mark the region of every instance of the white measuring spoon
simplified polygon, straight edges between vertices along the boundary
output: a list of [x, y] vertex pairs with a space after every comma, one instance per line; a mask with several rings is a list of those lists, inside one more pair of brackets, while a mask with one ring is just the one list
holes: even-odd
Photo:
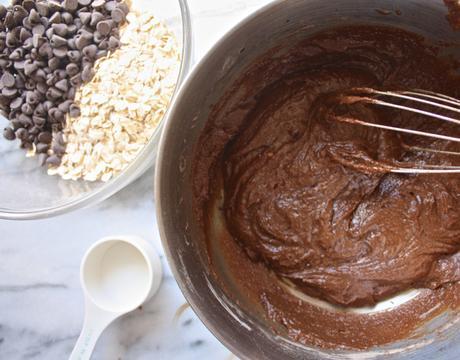
[[82, 331], [70, 356], [70, 360], [85, 360], [90, 359], [97, 340], [105, 328], [118, 317], [134, 310], [140, 306], [158, 291], [162, 276], [161, 263], [159, 257], [150, 244], [141, 238], [128, 236], [102, 238], [89, 248], [82, 261], [80, 275], [85, 298], [85, 317]]

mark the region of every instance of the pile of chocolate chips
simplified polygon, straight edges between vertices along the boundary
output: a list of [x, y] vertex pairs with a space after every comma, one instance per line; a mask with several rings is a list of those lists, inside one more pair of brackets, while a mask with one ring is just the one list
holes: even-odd
[[19, 139], [22, 148], [29, 149], [35, 147], [41, 164], [58, 165], [65, 149], [62, 133], [67, 113], [74, 117], [79, 115], [79, 108], [74, 102], [76, 90], [78, 86], [92, 79], [94, 62], [119, 46], [119, 28], [123, 23], [129, 10], [128, 6], [120, 0], [107, 1], [103, 0], [14, 0], [10, 7], [0, 6], [0, 112], [11, 121], [2, 134], [9, 140]]

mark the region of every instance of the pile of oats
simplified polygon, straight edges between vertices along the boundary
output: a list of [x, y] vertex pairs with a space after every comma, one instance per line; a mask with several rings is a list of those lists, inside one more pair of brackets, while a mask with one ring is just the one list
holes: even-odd
[[174, 92], [180, 65], [180, 56], [176, 39], [166, 26], [149, 13], [132, 11], [127, 16], [128, 23], [121, 31], [121, 47], [107, 57], [99, 60], [95, 66], [95, 75], [92, 81], [82, 86], [76, 94], [76, 103], [80, 106], [81, 114], [77, 119], [68, 117], [64, 134], [64, 140], [66, 144], [66, 151], [59, 166], [47, 169], [49, 175], [59, 175], [64, 179], [93, 181], [100, 180], [106, 182], [123, 170], [136, 156], [149, 140], [165, 113]]

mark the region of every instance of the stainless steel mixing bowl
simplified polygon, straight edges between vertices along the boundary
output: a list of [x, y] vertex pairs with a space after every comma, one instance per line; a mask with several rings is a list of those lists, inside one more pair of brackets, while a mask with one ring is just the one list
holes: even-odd
[[281, 335], [276, 335], [262, 319], [249, 309], [243, 308], [227, 297], [210, 275], [206, 265], [206, 249], [201, 232], [194, 217], [191, 204], [191, 163], [194, 149], [212, 106], [231, 84], [256, 57], [278, 44], [293, 44], [293, 40], [333, 26], [360, 23], [383, 24], [401, 27], [440, 40], [455, 41], [460, 44], [460, 34], [453, 31], [446, 20], [447, 11], [441, 0], [278, 0], [263, 8], [240, 23], [216, 44], [189, 76], [176, 98], [166, 123], [160, 146], [156, 175], [157, 214], [163, 241], [171, 267], [184, 294], [195, 311], [208, 328], [232, 351], [241, 359], [445, 359], [460, 359], [460, 316], [458, 312], [446, 312], [421, 328], [419, 337], [362, 352], [341, 350], [329, 351], [302, 346]]

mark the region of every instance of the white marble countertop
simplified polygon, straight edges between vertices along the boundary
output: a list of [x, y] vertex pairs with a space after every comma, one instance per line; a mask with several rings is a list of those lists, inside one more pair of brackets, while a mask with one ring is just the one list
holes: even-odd
[[[96, 207], [77, 211], [57, 218], [26, 222], [0, 221], [0, 346], [0, 359], [43, 359], [50, 360], [67, 358], [77, 338], [82, 324], [83, 312], [83, 297], [79, 282], [79, 263], [86, 249], [95, 241], [104, 236], [118, 234], [132, 234], [142, 236], [153, 243], [159, 252], [163, 254], [155, 221], [153, 191], [153, 173], [151, 170], [136, 182], [115, 196]], [[130, 359], [200, 359], [227, 360], [235, 357], [219, 343], [188, 307], [163, 257], [164, 277], [158, 294], [141, 309], [118, 320], [105, 332], [97, 345], [93, 359], [125, 360]], [[268, 0], [189, 0], [195, 31], [195, 57], [199, 58], [223, 33], [244, 16], [268, 2]]]

